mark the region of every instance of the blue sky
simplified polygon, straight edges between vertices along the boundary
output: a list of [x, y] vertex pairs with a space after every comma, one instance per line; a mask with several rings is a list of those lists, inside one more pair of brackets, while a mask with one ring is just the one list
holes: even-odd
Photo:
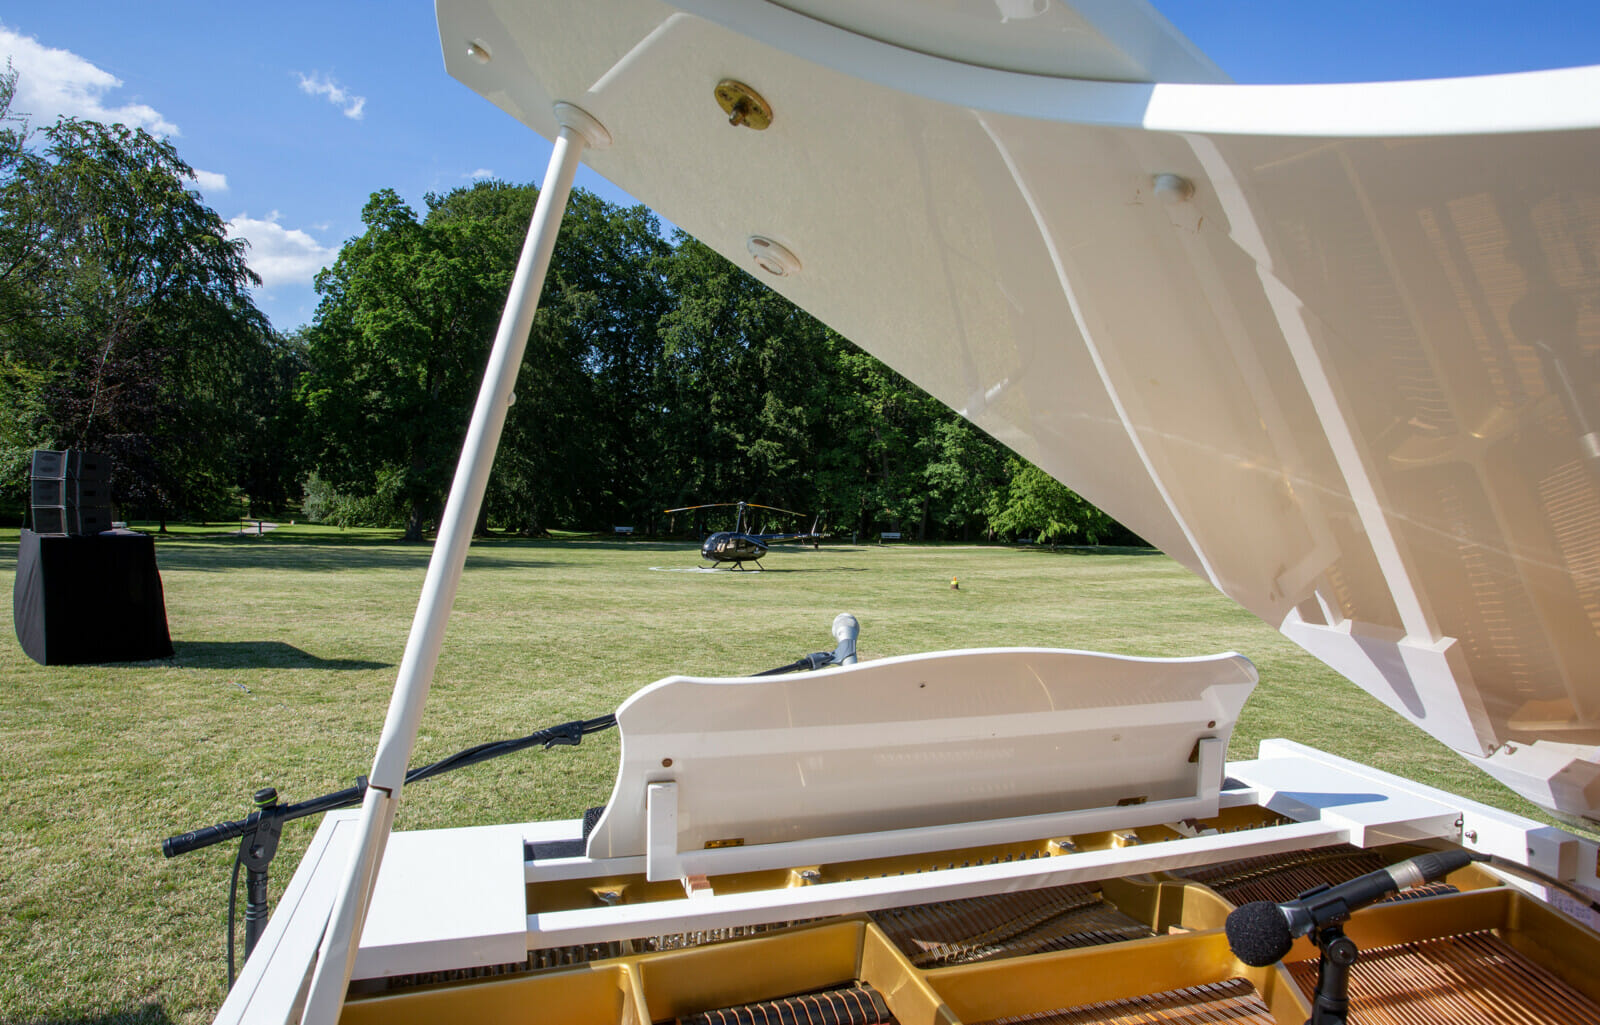
[[[359, 212], [371, 191], [389, 186], [420, 210], [424, 194], [469, 183], [478, 175], [525, 183], [543, 175], [550, 145], [444, 74], [431, 2], [281, 1], [263, 4], [163, 0], [159, 3], [0, 0], [0, 45], [21, 75], [16, 109], [42, 125], [61, 113], [137, 124], [171, 136], [184, 159], [199, 171], [204, 198], [251, 243], [251, 264], [267, 280], [256, 300], [280, 330], [310, 321], [316, 304], [311, 278], [360, 227]], [[1587, 0], [1517, 4], [1435, 0], [1323, 3], [1306, 0], [1156, 0], [1157, 6], [1227, 72], [1240, 82], [1374, 80], [1501, 72], [1600, 63], [1600, 5]], [[631, 203], [632, 198], [585, 169], [577, 182], [614, 202]]]

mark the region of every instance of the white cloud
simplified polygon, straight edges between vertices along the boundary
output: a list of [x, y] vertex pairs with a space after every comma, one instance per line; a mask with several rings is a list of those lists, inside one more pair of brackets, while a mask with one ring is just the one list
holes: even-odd
[[118, 122], [137, 128], [143, 128], [156, 136], [177, 136], [180, 129], [149, 105], [138, 103], [108, 106], [108, 93], [124, 86], [120, 79], [71, 51], [44, 46], [35, 37], [24, 36], [0, 24], [0, 48], [19, 75], [11, 111], [27, 116], [33, 125], [49, 124], [62, 115], [109, 123]]
[[491, 178], [495, 175], [492, 170], [484, 168], [480, 168], [462, 176], [470, 179], [477, 180]]
[[280, 213], [274, 209], [265, 219], [252, 218], [243, 212], [227, 223], [229, 237], [246, 239], [250, 246], [247, 256], [248, 265], [263, 279], [263, 287], [270, 288], [280, 285], [309, 286], [318, 271], [332, 262], [337, 254], [335, 247], [323, 246], [302, 229], [287, 229], [279, 223]]
[[364, 115], [365, 97], [351, 94], [345, 88], [332, 78], [319, 73], [305, 74], [298, 74], [301, 91], [309, 95], [325, 97], [330, 103], [340, 108], [346, 117], [359, 121]]
[[228, 191], [229, 186], [225, 174], [198, 169], [194, 169], [193, 177], [202, 193], [218, 193]]

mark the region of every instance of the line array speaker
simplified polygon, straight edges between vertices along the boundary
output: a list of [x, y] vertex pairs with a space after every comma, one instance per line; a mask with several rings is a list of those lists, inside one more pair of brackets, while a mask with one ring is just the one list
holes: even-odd
[[34, 479], [71, 479], [104, 482], [109, 474], [110, 460], [101, 454], [76, 450], [34, 450], [30, 475]]
[[35, 532], [42, 534], [93, 535], [112, 528], [112, 514], [110, 490], [106, 482], [111, 461], [101, 454], [76, 450], [34, 450], [31, 463], [30, 484], [32, 518]]

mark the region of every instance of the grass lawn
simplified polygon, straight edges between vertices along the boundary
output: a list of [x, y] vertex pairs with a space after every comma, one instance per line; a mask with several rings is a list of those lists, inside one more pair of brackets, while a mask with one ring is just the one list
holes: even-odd
[[[176, 658], [157, 662], [87, 667], [37, 667], [13, 640], [0, 644], [0, 962], [0, 1022], [189, 1022], [209, 1020], [224, 997], [223, 926], [232, 844], [166, 861], [158, 846], [164, 836], [245, 814], [252, 791], [269, 783], [292, 802], [345, 786], [368, 769], [429, 556], [426, 546], [400, 544], [385, 532], [286, 527], [263, 537], [224, 536], [231, 524], [160, 538], [157, 546]], [[828, 628], [839, 610], [858, 615], [863, 658], [956, 647], [1038, 644], [1148, 655], [1188, 655], [1237, 650], [1254, 659], [1263, 679], [1232, 741], [1231, 758], [1249, 757], [1263, 737], [1289, 737], [1523, 813], [1537, 812], [1159, 554], [898, 546], [781, 550], [766, 558], [767, 572], [703, 572], [694, 546], [633, 541], [487, 540], [472, 549], [412, 765], [428, 762], [473, 744], [611, 710], [636, 688], [671, 673], [728, 675], [768, 668], [833, 645]], [[618, 748], [615, 732], [547, 753], [524, 753], [420, 784], [406, 793], [400, 829], [575, 816], [608, 796]], [[275, 897], [315, 827], [308, 821], [289, 824], [274, 871]], [[17, 534], [0, 531], [0, 580], [13, 576]]]

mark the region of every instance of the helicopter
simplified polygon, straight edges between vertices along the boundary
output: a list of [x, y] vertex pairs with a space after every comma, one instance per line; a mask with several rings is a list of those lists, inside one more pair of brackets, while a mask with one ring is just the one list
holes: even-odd
[[714, 564], [731, 563], [734, 569], [745, 570], [745, 562], [754, 562], [758, 571], [762, 568], [759, 561], [769, 550], [771, 544], [790, 541], [811, 542], [816, 549], [823, 536], [817, 529], [818, 523], [815, 519], [809, 532], [755, 533], [746, 527], [748, 510], [761, 509], [792, 516], [800, 516], [804, 514], [775, 507], [741, 501], [728, 503], [711, 503], [663, 510], [667, 514], [716, 507], [737, 507], [735, 528], [731, 531], [719, 531], [708, 536], [702, 544], [701, 556]]

